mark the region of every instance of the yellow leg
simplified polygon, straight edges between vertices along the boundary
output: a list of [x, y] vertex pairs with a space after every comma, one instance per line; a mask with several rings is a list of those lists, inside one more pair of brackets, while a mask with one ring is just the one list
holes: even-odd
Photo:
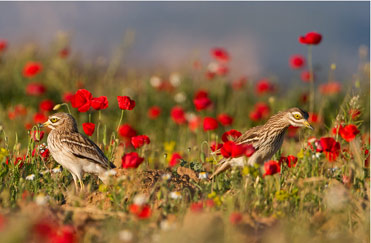
[[76, 192], [78, 191], [78, 187], [76, 175], [75, 176], [72, 172], [71, 174], [73, 178]]

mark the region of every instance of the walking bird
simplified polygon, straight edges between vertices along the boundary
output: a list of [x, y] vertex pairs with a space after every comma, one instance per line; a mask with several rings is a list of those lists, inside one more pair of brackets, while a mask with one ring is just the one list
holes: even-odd
[[[285, 133], [290, 125], [296, 127], [306, 127], [313, 130], [312, 126], [309, 124], [308, 119], [309, 116], [307, 112], [299, 108], [293, 108], [280, 112], [270, 117], [264, 125], [254, 127], [248, 130], [234, 141], [238, 144], [249, 144], [253, 146], [255, 150], [254, 154], [248, 159], [248, 164], [252, 165], [256, 163], [261, 164], [268, 160], [281, 148]], [[240, 157], [238, 158], [224, 158], [219, 162], [219, 166], [210, 178], [210, 179], [236, 164], [244, 164], [244, 157]], [[215, 154], [219, 153], [219, 150], [214, 152]]]
[[48, 147], [53, 158], [71, 173], [74, 181], [76, 190], [78, 189], [77, 179], [79, 181], [81, 189], [85, 188], [82, 181], [83, 172], [95, 174], [105, 183], [107, 183], [109, 173], [106, 172], [115, 167], [107, 158], [98, 146], [91, 140], [80, 133], [79, 133], [75, 119], [70, 114], [64, 113], [57, 113], [48, 117], [48, 121], [41, 125], [41, 127], [48, 127], [52, 129], [49, 134], [47, 139]]

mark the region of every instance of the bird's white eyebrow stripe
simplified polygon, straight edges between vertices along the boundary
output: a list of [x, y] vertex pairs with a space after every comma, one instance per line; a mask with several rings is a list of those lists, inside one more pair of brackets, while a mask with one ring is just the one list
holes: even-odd
[[298, 115], [302, 116], [301, 113], [297, 112], [294, 112], [291, 114]]
[[61, 142], [67, 142], [78, 145], [84, 147], [88, 148], [92, 148], [92, 146], [84, 144], [79, 142], [66, 139], [61, 139]]

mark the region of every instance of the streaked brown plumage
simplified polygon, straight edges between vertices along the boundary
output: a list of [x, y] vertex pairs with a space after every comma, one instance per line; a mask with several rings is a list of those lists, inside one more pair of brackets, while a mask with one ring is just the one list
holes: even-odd
[[[263, 125], [254, 127], [248, 130], [234, 141], [238, 144], [251, 144], [256, 150], [254, 154], [248, 159], [248, 164], [252, 165], [256, 163], [261, 165], [268, 160], [279, 150], [282, 145], [285, 133], [290, 125], [297, 127], [307, 127], [313, 129], [307, 120], [308, 118], [308, 113], [298, 108], [292, 108], [286, 111], [280, 112], [274, 115]], [[220, 166], [216, 170], [211, 177], [212, 178], [222, 172], [234, 165], [240, 165], [244, 163], [244, 157], [234, 158], [223, 159], [219, 162]], [[219, 151], [214, 152], [218, 153]]]
[[57, 113], [50, 116], [47, 122], [42, 125], [47, 126], [52, 129], [48, 136], [47, 143], [48, 141], [48, 147], [53, 158], [70, 172], [74, 180], [75, 186], [77, 189], [77, 179], [79, 180], [81, 188], [83, 188], [82, 177], [84, 172], [96, 174], [105, 183], [107, 179], [107, 171], [113, 167], [112, 165], [98, 146], [91, 140], [80, 133], [79, 133], [75, 119], [70, 114], [64, 113]]

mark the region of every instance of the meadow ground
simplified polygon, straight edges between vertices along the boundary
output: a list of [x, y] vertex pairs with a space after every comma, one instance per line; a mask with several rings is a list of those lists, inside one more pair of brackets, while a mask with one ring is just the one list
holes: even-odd
[[[68, 49], [68, 43], [59, 39], [48, 48], [43, 49], [33, 45], [15, 48], [2, 40], [0, 45], [0, 242], [338, 242], [370, 242], [370, 178], [369, 174], [370, 124], [369, 62], [364, 50], [360, 51], [359, 70], [345, 83], [336, 82], [336, 64], [331, 65], [328, 81], [316, 79], [317, 68], [313, 70], [311, 57], [307, 60], [301, 56], [293, 56], [290, 61], [293, 77], [298, 77], [295, 85], [282, 85], [275, 76], [254, 80], [244, 77], [232, 79], [239, 72], [227, 69], [231, 56], [223, 49], [211, 49], [210, 64], [194, 60], [177, 72], [155, 72], [149, 75], [130, 70], [119, 70], [121, 52], [107, 63], [100, 59], [96, 62], [82, 61]], [[95, 175], [84, 175], [85, 190], [76, 193], [71, 175], [54, 161], [48, 150], [46, 139], [49, 129], [40, 130], [37, 124], [46, 122], [48, 115], [58, 112], [69, 112], [76, 118], [80, 132], [87, 135], [100, 146], [106, 155], [117, 167], [109, 185], [103, 185]], [[215, 147], [224, 147], [227, 142], [249, 128], [264, 123], [271, 115], [291, 107], [300, 107], [310, 112], [309, 120], [315, 130], [289, 127], [282, 148], [266, 165], [235, 167], [209, 181], [208, 177], [215, 169], [219, 160], [232, 154], [211, 155]], [[301, 44], [311, 52], [317, 45], [302, 37]]]

